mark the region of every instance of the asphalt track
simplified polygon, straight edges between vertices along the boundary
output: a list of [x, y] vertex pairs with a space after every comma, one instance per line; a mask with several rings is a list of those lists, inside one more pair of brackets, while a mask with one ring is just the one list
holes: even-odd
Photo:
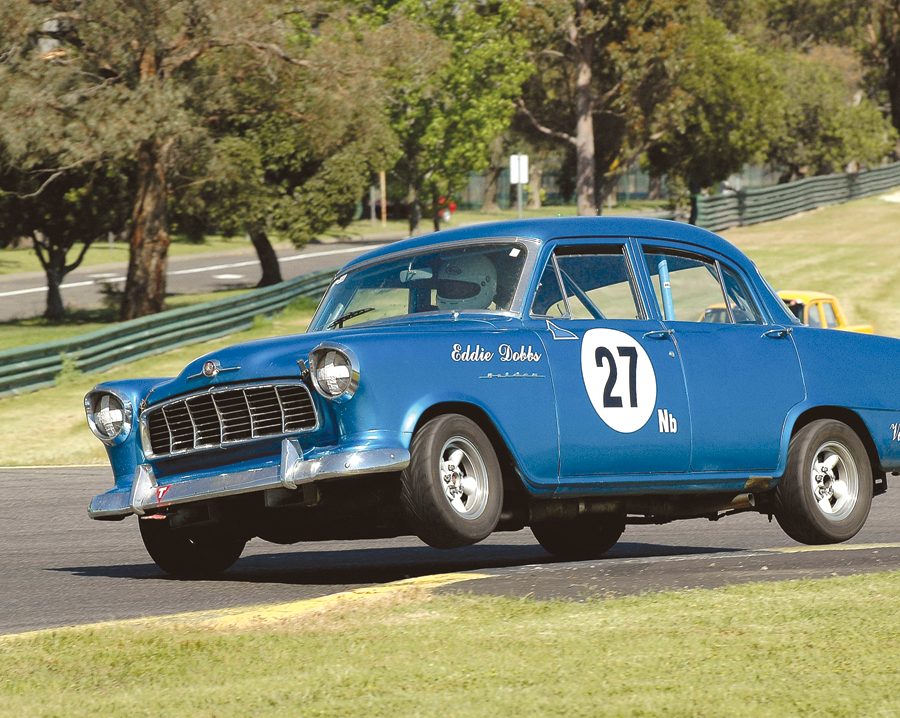
[[[205, 254], [170, 258], [167, 275], [167, 291], [169, 295], [200, 293], [256, 286], [261, 274], [259, 262], [252, 250], [217, 254]], [[311, 244], [301, 249], [278, 249], [282, 275], [285, 280], [310, 272], [338, 268], [355, 256], [397, 237], [377, 236], [369, 239], [343, 243]], [[36, 316], [42, 314], [46, 305], [46, 279], [44, 273], [22, 273], [0, 277], [0, 321]], [[123, 264], [105, 264], [76, 270], [66, 276], [62, 289], [63, 298], [67, 307], [84, 309], [102, 306], [104, 285], [110, 283], [120, 288], [124, 285], [127, 267]]]
[[310, 543], [282, 547], [257, 540], [250, 542], [243, 557], [220, 580], [188, 582], [169, 579], [146, 557], [134, 518], [112, 523], [91, 521], [84, 510], [91, 496], [110, 486], [109, 468], [94, 468], [0, 469], [0, 634], [95, 622], [309, 599], [409, 578], [463, 571], [484, 576], [435, 590], [571, 599], [635, 593], [669, 588], [721, 586], [729, 583], [829, 576], [900, 569], [900, 479], [891, 478], [891, 491], [875, 500], [867, 525], [854, 541], [834, 547], [800, 547], [759, 514], [744, 514], [713, 523], [701, 519], [660, 526], [629, 526], [620, 543], [602, 561], [556, 562], [537, 545], [529, 531], [496, 534], [479, 545], [451, 551], [434, 551], [413, 538], [370, 541]]

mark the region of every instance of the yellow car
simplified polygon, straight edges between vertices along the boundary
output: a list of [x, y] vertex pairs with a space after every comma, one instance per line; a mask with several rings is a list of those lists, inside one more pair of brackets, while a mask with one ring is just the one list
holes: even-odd
[[860, 333], [873, 334], [873, 326], [860, 324], [852, 325], [848, 323], [838, 300], [832, 295], [823, 292], [794, 290], [782, 290], [777, 293], [793, 314], [803, 323], [813, 327], [836, 329]]

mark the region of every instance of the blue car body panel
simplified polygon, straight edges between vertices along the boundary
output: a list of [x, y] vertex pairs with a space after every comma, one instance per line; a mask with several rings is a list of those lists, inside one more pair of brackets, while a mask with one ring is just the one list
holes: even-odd
[[[641, 219], [563, 218], [475, 225], [385, 245], [351, 261], [336, 276], [399, 253], [419, 251], [439, 244], [491, 238], [523, 239], [534, 256], [524, 305], [519, 312], [434, 312], [363, 323], [349, 328], [267, 339], [225, 348], [194, 360], [174, 379], [116, 382], [99, 386], [125, 395], [140, 412], [170, 399], [216, 387], [282, 379], [298, 380], [311, 352], [324, 341], [350, 348], [359, 360], [360, 387], [348, 402], [333, 402], [311, 392], [319, 417], [318, 429], [294, 436], [305, 458], [356, 448], [408, 447], [422, 417], [439, 406], [466, 405], [488, 420], [504, 443], [528, 492], [538, 497], [745, 490], [747, 486], [772, 487], [784, 471], [792, 427], [807, 412], [829, 407], [853, 413], [867, 428], [882, 471], [900, 470], [900, 402], [897, 395], [900, 340], [800, 327], [750, 261], [734, 247], [711, 232], [675, 222]], [[556, 246], [612, 244], [626, 248], [645, 316], [631, 320], [548, 318], [528, 313], [543, 267]], [[704, 254], [739, 273], [763, 314], [763, 324], [707, 324], [697, 321], [665, 321], [641, 255], [646, 245]], [[199, 451], [189, 456], [148, 459], [142, 450], [140, 432], [135, 429], [123, 443], [108, 448], [118, 492], [126, 492], [139, 464], [150, 464], [160, 480], [174, 483], [203, 471], [239, 471], [272, 466], [279, 458], [281, 439], [262, 439], [237, 446]], [[614, 426], [604, 418], [587, 372], [593, 356], [585, 353], [586, 342], [606, 341], [618, 337], [620, 355], [637, 360], [635, 371], [649, 372], [653, 379], [652, 403], [640, 406], [639, 426]], [[605, 387], [607, 398], [629, 402], [626, 384]], [[203, 375], [203, 363], [214, 358], [223, 370], [212, 378]], [[632, 393], [633, 408], [647, 399]]]

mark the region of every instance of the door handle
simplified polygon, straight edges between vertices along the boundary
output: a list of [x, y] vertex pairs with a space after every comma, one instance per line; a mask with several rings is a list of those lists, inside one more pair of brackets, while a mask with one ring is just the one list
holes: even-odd
[[643, 339], [665, 339], [670, 337], [674, 334], [674, 330], [670, 329], [666, 329], [664, 330], [653, 330], [643, 334]]
[[762, 337], [771, 338], [775, 338], [779, 339], [787, 337], [792, 334], [792, 328], [788, 327], [782, 327], [769, 330], [763, 333]]

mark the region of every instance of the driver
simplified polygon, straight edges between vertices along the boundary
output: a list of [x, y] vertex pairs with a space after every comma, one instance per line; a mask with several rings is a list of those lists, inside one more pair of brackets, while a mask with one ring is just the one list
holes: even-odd
[[494, 265], [485, 255], [460, 255], [444, 261], [438, 271], [436, 304], [438, 309], [451, 310], [487, 309], [495, 297], [497, 287], [497, 273]]

